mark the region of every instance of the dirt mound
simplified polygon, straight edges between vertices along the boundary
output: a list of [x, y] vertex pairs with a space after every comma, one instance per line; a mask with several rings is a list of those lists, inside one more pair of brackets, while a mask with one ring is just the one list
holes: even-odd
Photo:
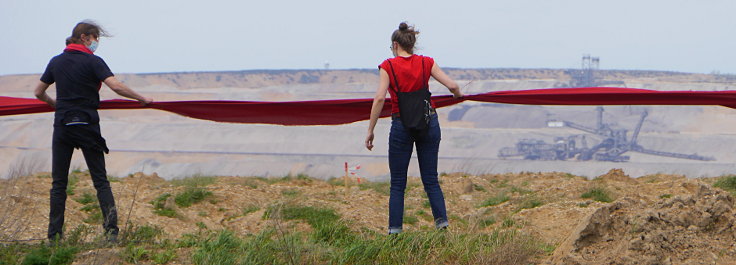
[[626, 174], [624, 172], [622, 169], [618, 169], [614, 168], [605, 174], [598, 177], [598, 179], [609, 182], [618, 182], [633, 183], [637, 183], [637, 181]]
[[736, 239], [733, 229], [735, 219], [734, 200], [729, 194], [702, 184], [682, 183], [682, 187], [692, 194], [677, 196], [651, 204], [643, 200], [638, 200], [627, 197], [598, 209], [580, 223], [576, 230], [557, 250], [552, 260], [553, 264], [733, 264], [736, 260], [736, 254], [733, 243]]

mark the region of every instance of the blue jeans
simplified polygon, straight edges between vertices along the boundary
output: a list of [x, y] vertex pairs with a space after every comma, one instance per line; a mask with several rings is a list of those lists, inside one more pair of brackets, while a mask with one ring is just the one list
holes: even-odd
[[422, 183], [429, 200], [436, 227], [441, 228], [448, 226], [444, 196], [439, 183], [437, 170], [439, 146], [441, 138], [441, 132], [436, 113], [433, 114], [430, 122], [428, 132], [414, 139], [404, 127], [400, 119], [393, 119], [389, 137], [389, 165], [391, 177], [391, 182], [389, 204], [389, 233], [398, 233], [402, 231], [404, 204], [404, 197], [407, 180], [407, 172], [413, 149], [414, 144], [416, 144], [417, 153]]

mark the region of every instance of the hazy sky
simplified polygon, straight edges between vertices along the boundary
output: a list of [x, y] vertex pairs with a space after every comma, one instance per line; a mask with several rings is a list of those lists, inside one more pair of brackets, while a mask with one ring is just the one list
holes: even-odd
[[640, 69], [708, 73], [714, 71], [736, 74], [736, 0], [576, 0], [396, 1], [375, 0], [369, 1], [330, 0], [294, 1], [223, 1], [219, 0], [189, 1], [128, 0], [124, 1], [78, 1], [0, 0], [0, 74], [41, 73], [50, 58], [60, 53], [74, 25], [84, 19], [94, 19], [110, 31], [115, 37], [102, 39], [97, 54], [105, 59], [114, 73], [134, 73], [268, 69], [321, 69], [327, 61], [332, 69], [374, 68], [389, 55], [390, 35], [401, 21], [407, 20], [421, 31], [417, 53], [434, 57], [440, 66], [471, 68], [579, 68], [582, 54], [600, 57], [602, 69]]

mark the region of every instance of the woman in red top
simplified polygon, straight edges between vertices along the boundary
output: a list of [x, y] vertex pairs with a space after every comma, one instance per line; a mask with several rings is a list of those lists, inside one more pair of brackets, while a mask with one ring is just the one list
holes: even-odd
[[[398, 29], [394, 31], [391, 37], [392, 42], [390, 48], [395, 58], [385, 60], [379, 67], [380, 82], [373, 102], [367, 136], [365, 142], [367, 150], [373, 150], [374, 129], [383, 107], [387, 91], [391, 93], [392, 117], [392, 123], [389, 139], [389, 165], [391, 176], [391, 183], [389, 205], [389, 234], [398, 233], [402, 231], [404, 205], [404, 195], [407, 179], [407, 172], [414, 145], [416, 146], [422, 181], [427, 194], [435, 221], [436, 228], [440, 229], [448, 227], [448, 222], [443, 194], [439, 184], [437, 171], [438, 153], [441, 134], [439, 125], [433, 103], [429, 104], [417, 116], [414, 110], [402, 109], [398, 106], [407, 106], [406, 102], [418, 97], [429, 98], [428, 81], [430, 76], [448, 88], [456, 98], [464, 96], [456, 82], [444, 73], [432, 58], [413, 54], [417, 31], [405, 23], [401, 23]], [[416, 129], [413, 123], [407, 121], [409, 115], [427, 119], [422, 128]], [[424, 93], [420, 96], [413, 95], [417, 93]]]

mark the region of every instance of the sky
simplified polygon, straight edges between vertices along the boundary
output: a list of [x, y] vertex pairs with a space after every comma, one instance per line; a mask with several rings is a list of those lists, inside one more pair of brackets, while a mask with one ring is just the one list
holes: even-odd
[[300, 1], [146, 0], [106, 1], [0, 0], [0, 75], [42, 73], [51, 57], [60, 53], [75, 24], [83, 19], [94, 19], [115, 36], [102, 39], [96, 53], [106, 61], [114, 73], [134, 73], [228, 71], [263, 69], [323, 69], [328, 62], [331, 69], [375, 69], [379, 63], [390, 56], [390, 35], [400, 22], [407, 21], [420, 31], [416, 53], [433, 57], [441, 67], [473, 68], [580, 68], [583, 54], [600, 57], [600, 69], [657, 70], [702, 73], [736, 73], [736, 12], [736, 0], [551, 0], [419, 1], [407, 0], [397, 1], [375, 0], [371, 1], [325, 0]]

